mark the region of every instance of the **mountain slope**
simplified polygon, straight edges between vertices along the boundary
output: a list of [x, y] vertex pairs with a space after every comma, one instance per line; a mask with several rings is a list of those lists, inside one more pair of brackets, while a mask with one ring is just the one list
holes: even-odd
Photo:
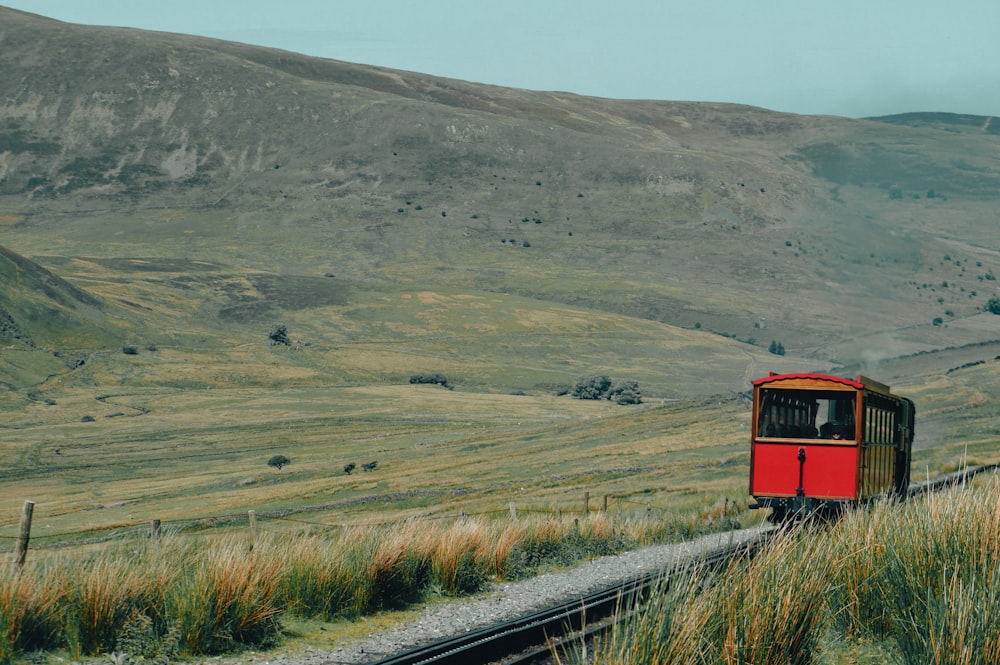
[[108, 332], [109, 311], [102, 302], [46, 269], [6, 248], [0, 246], [0, 314], [0, 340], [21, 348], [45, 347], [54, 348], [81, 348], [107, 346], [114, 338]]
[[[288, 275], [335, 275], [352, 283], [497, 292], [721, 333], [762, 344], [778, 338], [790, 352], [826, 362], [851, 362], [997, 338], [994, 321], [980, 311], [994, 290], [1000, 255], [995, 233], [999, 138], [988, 119], [948, 118], [932, 122], [799, 116], [734, 105], [609, 100], [492, 87], [187, 36], [69, 25], [9, 10], [0, 10], [0, 210], [5, 218], [5, 243], [30, 257], [193, 258], [230, 268]], [[64, 261], [67, 278], [83, 277]]]

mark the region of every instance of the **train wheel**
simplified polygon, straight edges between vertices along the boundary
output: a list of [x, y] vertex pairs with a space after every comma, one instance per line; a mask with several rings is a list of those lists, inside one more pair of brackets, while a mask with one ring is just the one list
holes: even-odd
[[772, 508], [772, 511], [767, 520], [773, 524], [780, 525], [785, 523], [789, 520], [787, 509], [783, 506], [776, 506]]

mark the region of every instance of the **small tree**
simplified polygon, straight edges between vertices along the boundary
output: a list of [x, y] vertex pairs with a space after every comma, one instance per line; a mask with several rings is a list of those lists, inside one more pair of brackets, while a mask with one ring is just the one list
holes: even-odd
[[288, 337], [287, 326], [282, 323], [275, 323], [271, 328], [268, 335], [269, 340], [271, 345], [290, 345], [291, 343]]
[[782, 356], [785, 355], [785, 349], [782, 343], [772, 340], [769, 346], [769, 352], [773, 354]]
[[349, 463], [344, 466], [344, 473], [348, 475], [350, 475], [352, 471], [356, 468], [356, 464], [352, 462], [353, 463]]
[[290, 463], [291, 460], [287, 457], [283, 455], [274, 455], [268, 460], [267, 465], [270, 467], [276, 468], [280, 471], [282, 467]]
[[996, 315], [1000, 315], [1000, 296], [993, 296], [987, 303], [986, 307], [986, 311]]

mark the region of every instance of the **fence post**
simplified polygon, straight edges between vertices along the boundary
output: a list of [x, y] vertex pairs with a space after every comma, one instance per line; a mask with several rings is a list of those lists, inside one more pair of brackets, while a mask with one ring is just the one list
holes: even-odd
[[651, 502], [647, 502], [646, 505], [646, 515], [647, 519], [651, 519], [651, 514], [652, 510], [651, 506]]
[[161, 533], [161, 520], [157, 519], [152, 519], [150, 525], [150, 536], [151, 540], [155, 542], [159, 541]]
[[584, 492], [583, 509], [583, 515], [586, 516], [589, 514], [589, 501], [590, 495], [589, 491]]
[[15, 560], [17, 569], [20, 570], [24, 565], [30, 537], [30, 533], [34, 502], [28, 500], [24, 502], [20, 521], [19, 532], [15, 547]]
[[509, 505], [510, 515], [512, 520], [517, 521], [517, 514], [515, 504], [512, 500]]
[[251, 547], [255, 545], [257, 541], [258, 535], [257, 523], [255, 510], [248, 510], [248, 515], [249, 523], [251, 531], [252, 542]]
[[604, 496], [603, 494], [602, 505], [602, 511], [605, 515], [606, 514], [608, 513], [608, 509], [609, 495], [605, 494]]

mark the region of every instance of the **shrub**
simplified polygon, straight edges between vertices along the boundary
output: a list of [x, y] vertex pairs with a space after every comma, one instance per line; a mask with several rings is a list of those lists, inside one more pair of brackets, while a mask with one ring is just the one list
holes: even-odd
[[123, 354], [130, 355], [138, 355], [138, 348], [133, 345], [123, 345], [122, 350]]
[[578, 399], [585, 399], [594, 400], [607, 399], [622, 405], [629, 404], [641, 404], [641, 394], [637, 381], [624, 380], [613, 383], [609, 377], [602, 375], [591, 375], [578, 380], [570, 391], [571, 396]]
[[996, 315], [1000, 315], [1000, 296], [993, 296], [987, 303], [986, 307], [986, 311]]
[[410, 376], [409, 381], [412, 384], [439, 384], [446, 388], [451, 388], [446, 377], [440, 373], [435, 373], [431, 374], [415, 374]]
[[769, 352], [776, 355], [785, 355], [785, 349], [782, 343], [773, 340], [769, 346]]
[[268, 334], [269, 341], [271, 345], [290, 345], [291, 343], [288, 337], [287, 326], [282, 323], [276, 323], [272, 325]]
[[572, 396], [578, 399], [600, 400], [606, 397], [611, 387], [612, 383], [609, 377], [601, 375], [592, 375], [579, 379], [572, 389]]
[[633, 380], [624, 380], [613, 384], [608, 394], [608, 399], [615, 402], [620, 405], [641, 404], [641, 393], [637, 382]]

